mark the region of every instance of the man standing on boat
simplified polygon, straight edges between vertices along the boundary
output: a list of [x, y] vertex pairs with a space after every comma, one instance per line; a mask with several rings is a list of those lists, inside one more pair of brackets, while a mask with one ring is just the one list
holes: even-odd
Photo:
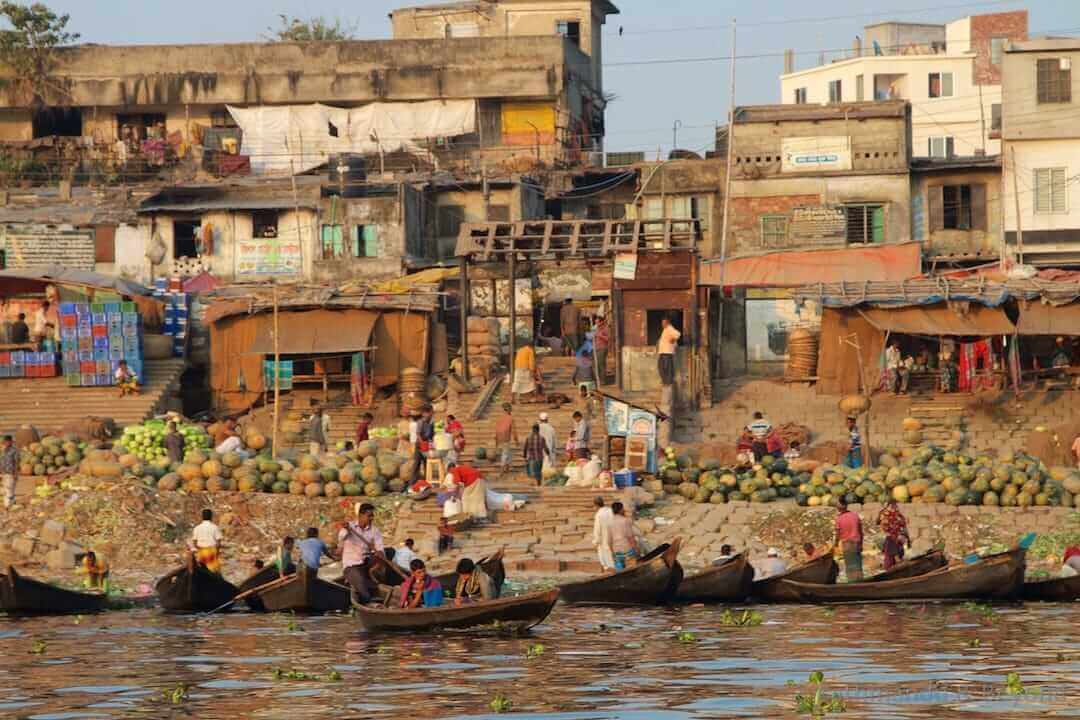
[[192, 542], [196, 556], [196, 560], [208, 570], [216, 574], [221, 574], [221, 564], [220, 553], [223, 541], [223, 534], [220, 528], [212, 522], [213, 512], [208, 507], [202, 511], [202, 522], [192, 530]]
[[592, 542], [597, 549], [598, 559], [604, 571], [614, 570], [615, 563], [611, 545], [611, 523], [614, 516], [611, 508], [605, 505], [603, 496], [596, 496], [594, 503], [597, 508], [594, 518], [593, 538]]
[[836, 538], [842, 549], [845, 568], [845, 574], [848, 582], [860, 582], [863, 578], [862, 561], [863, 539], [863, 530], [861, 520], [857, 514], [849, 509], [846, 501], [842, 496], [838, 501], [839, 514], [836, 519], [835, 526]]
[[357, 505], [356, 514], [356, 521], [348, 523], [339, 531], [338, 540], [345, 579], [352, 588], [354, 599], [363, 604], [369, 603], [375, 595], [376, 588], [370, 576], [376, 554], [389, 564], [385, 556], [382, 535], [373, 523], [374, 508], [371, 504], [365, 503]]

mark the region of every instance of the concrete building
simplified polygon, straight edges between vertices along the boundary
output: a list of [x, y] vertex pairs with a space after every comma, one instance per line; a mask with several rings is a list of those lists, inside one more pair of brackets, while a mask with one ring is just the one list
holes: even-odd
[[1011, 252], [1023, 263], [1038, 265], [1077, 265], [1080, 261], [1080, 192], [1077, 181], [1080, 177], [1080, 80], [1074, 71], [1080, 62], [1080, 41], [1072, 38], [1009, 43], [1004, 54], [1003, 177], [1006, 241]]
[[866, 26], [847, 57], [809, 69], [795, 70], [790, 61], [780, 79], [782, 104], [814, 104], [904, 99], [912, 104], [912, 154], [916, 157], [943, 157], [999, 154], [1000, 148], [1000, 129], [1002, 94], [1001, 69], [1005, 42], [1026, 40], [1028, 29], [1027, 10], [965, 17], [942, 26], [892, 22]]
[[913, 162], [911, 170], [911, 238], [921, 244], [925, 263], [929, 269], [941, 269], [950, 266], [999, 260], [1001, 253], [1001, 157], [972, 157], [947, 159], [922, 159]]

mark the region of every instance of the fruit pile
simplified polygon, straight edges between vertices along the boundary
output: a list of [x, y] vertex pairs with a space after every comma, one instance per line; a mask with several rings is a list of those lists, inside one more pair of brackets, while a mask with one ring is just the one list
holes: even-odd
[[[168, 456], [163, 444], [167, 429], [167, 422], [155, 419], [147, 421], [141, 425], [126, 426], [117, 444], [119, 454], [131, 453], [144, 462], [150, 462]], [[205, 451], [210, 447], [210, 437], [201, 426], [179, 423], [176, 430], [184, 437], [184, 452]]]
[[[669, 447], [665, 452], [665, 459], [659, 468], [658, 477], [664, 492], [678, 494], [693, 502], [719, 504], [739, 500], [760, 503], [770, 502], [777, 499], [795, 497], [799, 475], [792, 472], [785, 461], [766, 457], [761, 464], [749, 469], [740, 470], [721, 467], [718, 460], [704, 459], [697, 463], [689, 453], [678, 454]], [[652, 491], [656, 490], [647, 483], [646, 489]]]
[[63, 469], [78, 465], [82, 460], [86, 444], [73, 435], [67, 435], [63, 437], [47, 436], [38, 441], [30, 443], [20, 451], [20, 474], [26, 476], [32, 475], [41, 476], [53, 474]]

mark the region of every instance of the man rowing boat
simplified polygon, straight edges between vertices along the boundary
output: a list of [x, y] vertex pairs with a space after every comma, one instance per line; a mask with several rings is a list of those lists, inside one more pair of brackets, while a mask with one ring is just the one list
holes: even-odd
[[455, 591], [455, 606], [459, 606], [480, 601], [487, 601], [496, 599], [496, 592], [494, 580], [481, 568], [468, 558], [462, 558], [456, 568], [458, 579]]
[[362, 604], [368, 604], [373, 598], [377, 589], [370, 576], [376, 555], [390, 566], [390, 562], [386, 557], [381, 533], [373, 524], [374, 507], [367, 502], [356, 506], [356, 521], [347, 523], [338, 533], [338, 542], [346, 582], [353, 588], [353, 599]]

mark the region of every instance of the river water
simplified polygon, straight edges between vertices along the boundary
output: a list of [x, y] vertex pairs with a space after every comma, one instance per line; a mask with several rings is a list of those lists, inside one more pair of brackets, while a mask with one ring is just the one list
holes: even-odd
[[[1080, 717], [1080, 604], [982, 607], [872, 604], [857, 606], [759, 606], [764, 622], [757, 627], [724, 626], [720, 609], [695, 607], [673, 610], [557, 607], [546, 623], [520, 638], [466, 635], [365, 636], [351, 617], [288, 617], [232, 613], [202, 618], [169, 616], [146, 608], [97, 616], [31, 619], [0, 618], [0, 716], [44, 720], [74, 718], [167, 717], [220, 718], [507, 717], [494, 711], [491, 702], [501, 695], [516, 718], [664, 720], [740, 717], [797, 717], [795, 695], [809, 693], [808, 674], [824, 673], [824, 692], [840, 694], [846, 706], [843, 718], [893, 718]], [[1006, 694], [1008, 673], [1017, 672], [1024, 694]], [[316, 677], [296, 679], [292, 671]]]

